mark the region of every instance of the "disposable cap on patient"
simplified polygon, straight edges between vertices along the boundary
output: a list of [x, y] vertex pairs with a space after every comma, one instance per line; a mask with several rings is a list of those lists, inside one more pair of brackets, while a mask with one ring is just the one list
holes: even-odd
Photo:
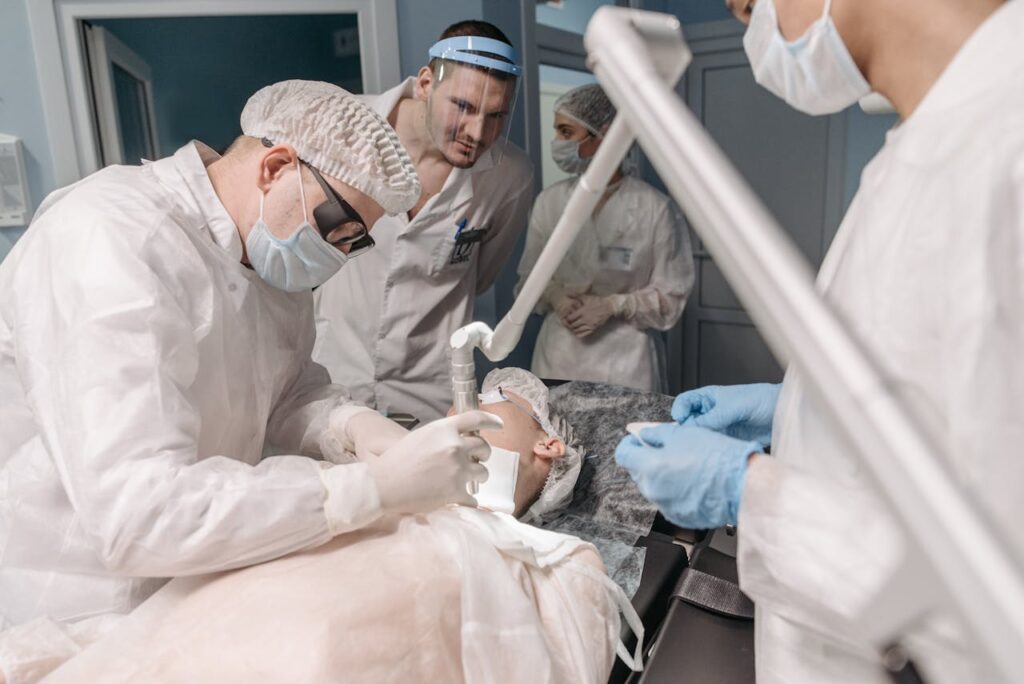
[[505, 368], [492, 370], [484, 379], [481, 389], [483, 395], [493, 395], [498, 389], [518, 395], [530, 404], [544, 432], [550, 437], [559, 437], [566, 445], [566, 454], [553, 462], [551, 471], [539, 497], [523, 518], [528, 521], [565, 506], [571, 501], [575, 485], [581, 469], [582, 457], [579, 451], [570, 444], [572, 436], [569, 432], [569, 426], [551, 415], [548, 400], [548, 389], [539, 378], [528, 371], [518, 368]]
[[600, 86], [592, 84], [578, 87], [565, 93], [557, 99], [554, 105], [554, 113], [567, 116], [581, 124], [590, 131], [593, 135], [602, 136], [604, 127], [610, 125], [616, 114], [616, 109]]
[[420, 183], [411, 159], [392, 128], [384, 118], [349, 92], [330, 83], [289, 79], [263, 88], [249, 99], [241, 115], [241, 128], [245, 135], [292, 146], [302, 161], [368, 195], [390, 215], [400, 214], [412, 208], [421, 195]]

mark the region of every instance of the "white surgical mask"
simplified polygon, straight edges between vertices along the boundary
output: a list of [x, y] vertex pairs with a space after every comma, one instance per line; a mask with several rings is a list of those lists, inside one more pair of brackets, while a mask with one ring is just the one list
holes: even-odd
[[843, 110], [871, 92], [870, 86], [852, 58], [835, 26], [830, 14], [832, 0], [825, 0], [823, 16], [813, 24], [803, 36], [792, 42], [785, 41], [779, 28], [774, 0], [757, 0], [744, 39], [744, 45], [757, 82], [796, 109], [812, 115], [831, 114]]
[[323, 239], [317, 230], [309, 222], [301, 176], [299, 171], [299, 184], [304, 220], [296, 232], [287, 239], [280, 239], [271, 234], [263, 218], [264, 194], [260, 194], [260, 215], [246, 239], [247, 254], [251, 266], [262, 279], [280, 289], [290, 292], [309, 290], [326, 282], [347, 262], [347, 255]]
[[582, 158], [579, 153], [579, 148], [581, 141], [554, 139], [551, 143], [551, 149], [552, 157], [556, 165], [565, 173], [577, 175], [581, 174], [588, 168], [591, 158]]

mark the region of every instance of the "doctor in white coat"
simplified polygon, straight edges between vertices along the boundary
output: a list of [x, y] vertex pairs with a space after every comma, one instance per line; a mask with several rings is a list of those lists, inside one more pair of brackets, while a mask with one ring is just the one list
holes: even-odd
[[[537, 312], [545, 315], [533, 356], [531, 372], [543, 378], [611, 383], [645, 390], [666, 391], [665, 353], [661, 333], [678, 323], [694, 281], [694, 267], [688, 232], [671, 200], [642, 180], [625, 175], [617, 169], [606, 192], [558, 268], [538, 303]], [[616, 111], [599, 85], [585, 85], [566, 92], [556, 101], [552, 155], [560, 169], [574, 175], [543, 190], [537, 198], [532, 211], [526, 245], [519, 267], [519, 290], [543, 251], [583, 173], [599, 147]]]
[[[112, 615], [129, 612], [172, 576], [199, 574], [250, 565], [325, 543], [335, 535], [367, 525], [388, 512], [425, 511], [450, 502], [472, 503], [465, 484], [485, 477], [476, 459], [488, 457], [486, 443], [462, 434], [495, 423], [486, 413], [432, 426], [433, 440], [418, 439], [371, 409], [359, 406], [310, 359], [314, 333], [311, 289], [373, 244], [367, 233], [385, 212], [403, 212], [418, 200], [419, 186], [411, 161], [385, 120], [346, 91], [329, 84], [288, 80], [262, 89], [249, 100], [240, 118], [243, 135], [222, 158], [200, 142], [189, 143], [168, 158], [140, 167], [110, 166], [47, 198], [25, 235], [0, 267], [0, 679], [12, 684], [33, 681], [103, 629]], [[364, 455], [365, 461], [350, 463], [346, 451]], [[262, 458], [265, 445], [284, 455]]]
[[423, 420], [443, 416], [451, 402], [449, 335], [473, 319], [475, 297], [491, 287], [526, 226], [532, 191], [532, 167], [524, 152], [506, 141], [507, 120], [514, 106], [520, 68], [515, 51], [498, 28], [483, 21], [464, 21], [449, 27], [431, 50], [431, 62], [411, 78], [381, 95], [364, 98], [366, 103], [392, 124], [404, 146], [409, 150], [422, 184], [422, 194], [411, 210], [380, 220], [373, 234], [381, 248], [350, 265], [316, 292], [317, 336], [314, 358], [328, 369], [333, 380], [347, 387], [356, 399], [385, 412], [408, 412]]
[[[894, 103], [903, 121], [864, 171], [859, 191], [819, 273], [818, 288], [860, 341], [873, 351], [893, 385], [940, 433], [950, 471], [991, 521], [1010, 552], [1024, 567], [1023, 500], [1024, 368], [1024, 134], [1024, 50], [1024, 2], [995, 0], [732, 0], [732, 10], [750, 25], [744, 42], [758, 81], [799, 109], [814, 115], [838, 111], [875, 89]], [[632, 436], [621, 443], [616, 457], [669, 518], [687, 526], [712, 527], [739, 521], [739, 584], [756, 601], [756, 657], [758, 682], [887, 682], [878, 655], [850, 624], [901, 561], [907, 542], [844, 440], [825, 422], [796, 366], [788, 372], [781, 390], [771, 385], [702, 388], [679, 396], [672, 413], [680, 424], [645, 431], [646, 447]], [[949, 615], [933, 614], [912, 629], [906, 642], [926, 682], [997, 682], [972, 635]], [[970, 539], [950, 539], [950, 562], [970, 550]], [[759, 453], [771, 442], [772, 458]]]

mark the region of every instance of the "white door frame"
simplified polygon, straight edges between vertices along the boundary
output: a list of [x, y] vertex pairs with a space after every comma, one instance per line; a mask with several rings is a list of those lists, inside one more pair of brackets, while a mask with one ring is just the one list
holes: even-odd
[[384, 50], [381, 46], [398, 46], [397, 0], [203, 0], [32, 0], [27, 7], [46, 126], [53, 159], [57, 187], [72, 183], [100, 168], [99, 144], [95, 134], [80, 21], [88, 19], [244, 15], [307, 14], [357, 14], [361, 54], [362, 81], [366, 92], [379, 92], [400, 82], [401, 73], [398, 50]]
[[136, 164], [140, 161], [136, 159], [127, 160], [122, 145], [122, 123], [117, 102], [117, 90], [114, 71], [116, 65], [143, 85], [143, 101], [139, 105], [145, 119], [143, 123], [149, 142], [148, 150], [144, 152], [146, 159], [154, 160], [157, 155], [159, 137], [156, 124], [151, 68], [137, 54], [125, 45], [113, 34], [98, 26], [86, 26], [90, 70], [95, 100], [97, 124], [100, 139], [103, 164]]

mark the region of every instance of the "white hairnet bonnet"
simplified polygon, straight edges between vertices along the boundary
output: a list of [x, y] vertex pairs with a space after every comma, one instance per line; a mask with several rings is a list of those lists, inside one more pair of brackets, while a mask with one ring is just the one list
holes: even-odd
[[563, 94], [555, 101], [554, 110], [556, 114], [560, 113], [573, 119], [588, 129], [593, 134], [599, 136], [604, 134], [603, 128], [611, 123], [617, 111], [601, 87], [595, 84], [591, 84], [575, 88]]
[[551, 415], [548, 403], [548, 389], [539, 378], [528, 371], [518, 368], [503, 368], [490, 371], [482, 383], [481, 392], [486, 393], [501, 389], [514, 393], [527, 401], [539, 419], [542, 428], [548, 436], [557, 437], [566, 444], [565, 455], [553, 461], [551, 470], [539, 496], [523, 517], [524, 521], [540, 518], [547, 513], [560, 509], [569, 503], [582, 466], [582, 454], [575, 442], [569, 425], [559, 417]]
[[330, 83], [288, 79], [262, 88], [249, 99], [241, 114], [241, 128], [245, 135], [291, 145], [302, 160], [320, 171], [359, 190], [374, 200], [390, 215], [400, 214], [412, 208], [421, 196], [420, 183], [411, 159], [392, 128], [384, 118], [352, 94]]

